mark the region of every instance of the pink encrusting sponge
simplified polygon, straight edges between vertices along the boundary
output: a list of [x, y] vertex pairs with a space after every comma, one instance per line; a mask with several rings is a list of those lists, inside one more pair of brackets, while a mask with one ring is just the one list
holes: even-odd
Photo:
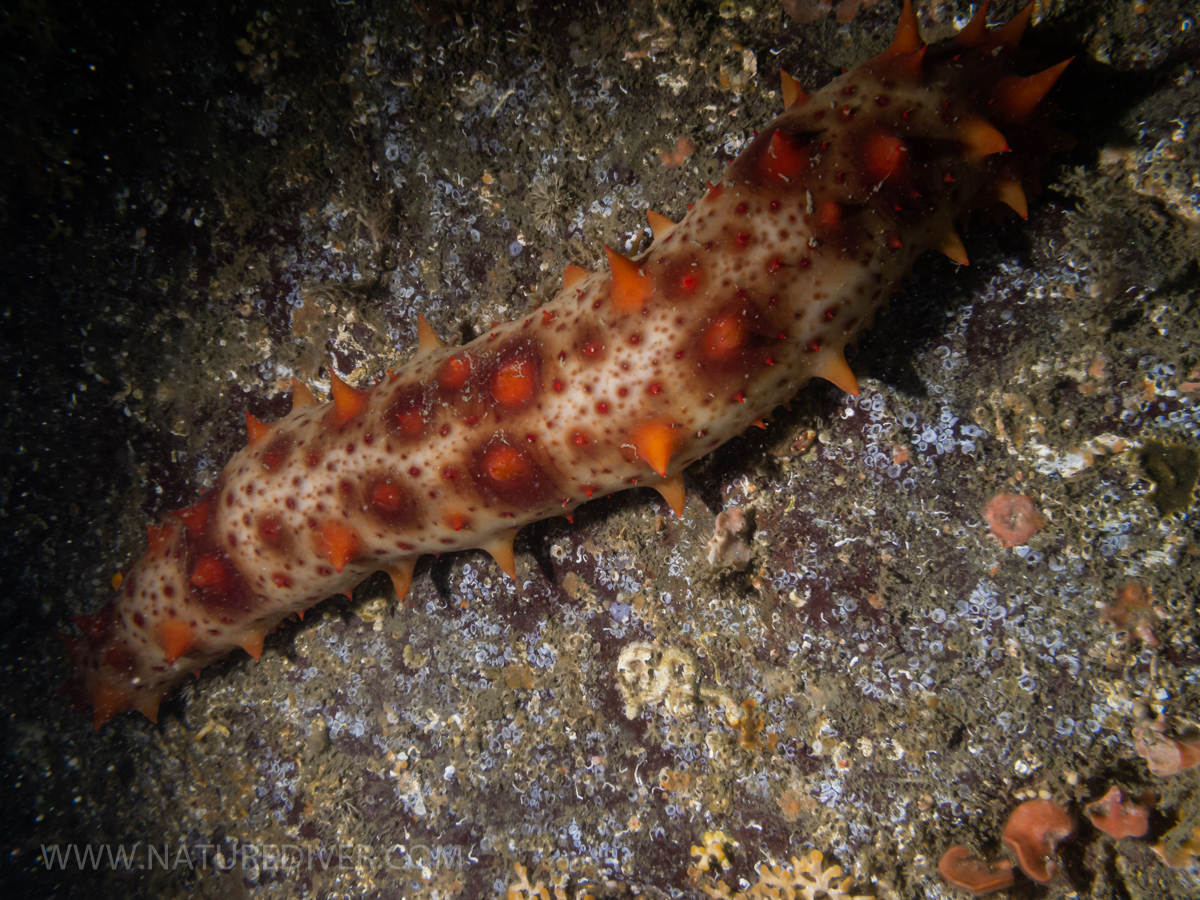
[[297, 382], [290, 415], [267, 425], [247, 415], [249, 440], [199, 502], [148, 528], [149, 546], [108, 605], [75, 621], [84, 634], [63, 640], [78, 669], [71, 690], [93, 707], [96, 727], [131, 707], [154, 719], [161, 699], [181, 679], [240, 646], [257, 658], [265, 636], [285, 618], [384, 569], [403, 598], [419, 555], [482, 547], [512, 576], [514, 534], [525, 524], [571, 511], [586, 500], [635, 486], [655, 487], [678, 513], [684, 504], [681, 471], [787, 401], [814, 375], [858, 393], [843, 352], [927, 249], [968, 262], [953, 223], [974, 208], [1005, 203], [1022, 216], [1046, 157], [1067, 143], [1039, 104], [1067, 63], [1023, 79], [1008, 68], [1031, 8], [996, 30], [985, 26], [987, 3], [954, 40], [928, 48], [907, 1], [890, 48], [809, 96], [784, 74], [785, 111], [750, 143], [678, 225], [652, 212], [653, 245], [633, 260], [606, 248], [608, 268], [592, 273], [570, 266], [554, 301], [461, 347], [444, 347], [422, 318], [417, 358], [379, 384], [360, 390], [332, 377], [332, 402], [320, 403]]

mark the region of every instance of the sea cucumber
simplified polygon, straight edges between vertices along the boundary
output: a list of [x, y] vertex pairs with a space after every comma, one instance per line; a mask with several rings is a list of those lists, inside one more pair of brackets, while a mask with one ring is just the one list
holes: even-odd
[[965, 265], [968, 259], [953, 223], [974, 208], [1005, 204], [1022, 216], [1047, 156], [1069, 144], [1040, 103], [1070, 60], [1027, 78], [1010, 74], [1010, 63], [1033, 4], [1003, 27], [987, 29], [987, 3], [953, 41], [925, 46], [907, 0], [891, 47], [809, 96], [783, 74], [784, 112], [760, 133], [678, 224], [650, 212], [653, 244], [633, 259], [606, 248], [608, 267], [596, 273], [569, 266], [553, 301], [460, 347], [445, 347], [422, 318], [417, 357], [377, 385], [359, 389], [332, 377], [332, 402], [318, 403], [305, 385], [294, 384], [292, 413], [268, 425], [247, 414], [249, 440], [199, 502], [148, 527], [149, 546], [110, 601], [95, 613], [73, 619], [83, 634], [60, 636], [76, 667], [67, 689], [76, 702], [91, 704], [96, 729], [119, 712], [135, 708], [154, 721], [161, 700], [177, 682], [240, 646], [257, 659], [266, 636], [281, 620], [384, 569], [403, 598], [419, 555], [483, 547], [512, 576], [514, 535], [524, 524], [570, 512], [588, 499], [636, 486], [655, 487], [677, 512], [685, 504], [681, 471], [788, 400], [814, 375], [858, 393], [843, 349], [864, 329], [923, 252], [932, 248]]

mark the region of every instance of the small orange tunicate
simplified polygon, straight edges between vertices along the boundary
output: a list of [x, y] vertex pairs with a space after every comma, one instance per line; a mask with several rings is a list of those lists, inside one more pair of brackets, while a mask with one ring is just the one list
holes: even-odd
[[992, 863], [971, 854], [969, 849], [961, 845], [956, 845], [947, 850], [938, 864], [938, 871], [948, 883], [976, 895], [983, 895], [1009, 887], [1014, 883], [1014, 879], [1011, 862], [1004, 860]]
[[673, 151], [664, 151], [659, 154], [661, 160], [666, 167], [671, 168], [676, 168], [682, 165], [695, 151], [695, 143], [686, 137], [678, 137], [676, 144], [676, 149]]
[[1011, 814], [1004, 828], [1003, 841], [1015, 854], [1021, 869], [1028, 877], [1040, 883], [1050, 882], [1059, 868], [1050, 859], [1059, 843], [1074, 833], [1075, 823], [1072, 816], [1052, 801], [1044, 800], [1032, 800], [1019, 804]]
[[1179, 739], [1167, 737], [1166, 732], [1171, 726], [1168, 719], [1160, 715], [1156, 720], [1139, 722], [1132, 730], [1135, 752], [1146, 761], [1150, 772], [1159, 777], [1171, 776], [1200, 766], [1200, 735], [1190, 734]]
[[1045, 520], [1032, 500], [1024, 494], [1001, 494], [991, 499], [983, 512], [993, 535], [1006, 549], [1027, 543], [1031, 537], [1045, 526]]
[[1143, 838], [1149, 831], [1149, 808], [1128, 798], [1118, 785], [1113, 785], [1103, 797], [1085, 806], [1084, 812], [1095, 827], [1118, 840], [1125, 837]]
[[1100, 621], [1110, 623], [1117, 633], [1124, 633], [1126, 642], [1134, 634], [1150, 647], [1159, 646], [1160, 642], [1154, 634], [1152, 624], [1164, 615], [1159, 608], [1153, 605], [1153, 595], [1150, 589], [1130, 580], [1117, 591], [1114, 604], [1101, 606]]

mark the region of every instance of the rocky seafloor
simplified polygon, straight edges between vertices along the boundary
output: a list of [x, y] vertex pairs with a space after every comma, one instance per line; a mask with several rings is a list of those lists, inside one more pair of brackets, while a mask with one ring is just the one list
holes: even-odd
[[[1200, 443], [1200, 26], [1184, 0], [1041, 2], [1023, 47], [1025, 72], [1076, 56], [1053, 95], [1078, 146], [1053, 160], [1027, 220], [976, 217], [964, 233], [971, 266], [926, 257], [850, 360], [863, 391], [856, 398], [816, 381], [787, 409], [688, 470], [689, 504], [678, 519], [652, 491], [627, 491], [521, 532], [515, 584], [483, 552], [424, 559], [406, 603], [379, 577], [271, 635], [257, 664], [240, 653], [175, 692], [154, 724], [130, 713], [97, 732], [55, 692], [68, 670], [54, 632], [107, 599], [112, 578], [144, 549], [143, 523], [192, 501], [244, 440], [243, 411], [268, 419], [287, 410], [292, 375], [324, 389], [331, 363], [350, 382], [377, 378], [413, 354], [419, 312], [445, 337], [465, 340], [552, 297], [564, 265], [597, 266], [606, 243], [630, 253], [645, 239], [647, 207], [676, 219], [780, 106], [779, 69], [815, 87], [887, 45], [900, 5], [882, 0], [844, 24], [835, 15], [800, 24], [775, 2], [378, 4], [304, 1], [197, 8], [28, 2], [4, 11], [3, 354], [5, 369], [2, 583], [4, 896], [381, 897], [775, 896], [961, 897], [936, 868], [952, 844], [998, 861], [1008, 815], [1026, 799], [1052, 800], [1076, 821], [1044, 886], [1018, 873], [1008, 897], [1188, 898], [1200, 885], [1200, 691], [1196, 469]], [[1152, 811], [1144, 838], [1106, 836], [1084, 811], [1115, 784]], [[948, 37], [973, 11], [965, 2], [918, 5], [927, 39]], [[1006, 495], [1026, 496], [1032, 509], [995, 516]], [[997, 2], [993, 20], [1007, 20], [1018, 4]]]

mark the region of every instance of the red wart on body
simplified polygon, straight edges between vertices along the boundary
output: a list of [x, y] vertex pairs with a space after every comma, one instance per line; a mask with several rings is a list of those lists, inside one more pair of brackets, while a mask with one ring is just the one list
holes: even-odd
[[154, 720], [161, 699], [177, 682], [240, 646], [257, 658], [265, 636], [286, 617], [383, 569], [403, 598], [419, 555], [482, 547], [514, 576], [513, 537], [524, 524], [570, 512], [589, 499], [636, 486], [654, 487], [678, 514], [684, 506], [683, 469], [761, 419], [815, 376], [858, 393], [843, 350], [864, 329], [923, 252], [933, 249], [964, 265], [968, 256], [953, 224], [974, 208], [1005, 204], [1022, 216], [1047, 156], [1069, 144], [1039, 104], [1067, 63], [1025, 79], [1010, 73], [1010, 63], [1032, 7], [1001, 28], [986, 27], [987, 3], [953, 41], [925, 46], [908, 0], [891, 47], [811, 95], [784, 74], [785, 111], [753, 140], [678, 224], [651, 212], [652, 245], [633, 259], [606, 248], [606, 270], [565, 269], [562, 289], [549, 304], [457, 348], [444, 345], [420, 316], [416, 358], [377, 385], [357, 389], [331, 374], [331, 402], [319, 403], [308, 388], [295, 381], [292, 413], [271, 424], [246, 416], [249, 440], [198, 503], [149, 528], [149, 547], [108, 605], [76, 620], [82, 635], [62, 637], [76, 668], [70, 692], [93, 707], [96, 728], [124, 709], [137, 709]]

